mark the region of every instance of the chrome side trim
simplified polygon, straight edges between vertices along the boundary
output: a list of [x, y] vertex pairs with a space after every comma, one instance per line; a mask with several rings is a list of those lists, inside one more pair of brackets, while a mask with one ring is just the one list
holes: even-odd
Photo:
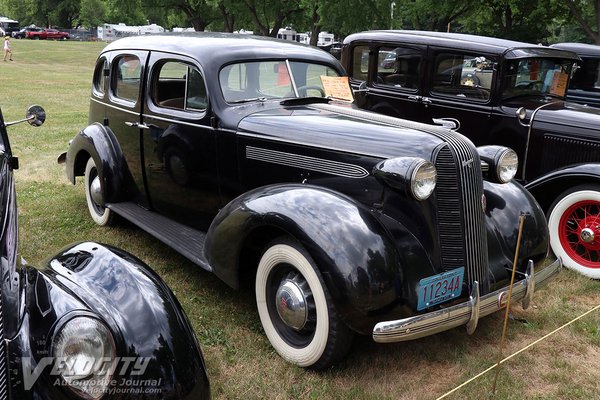
[[253, 160], [282, 165], [334, 175], [356, 179], [364, 178], [369, 176], [369, 172], [361, 166], [330, 160], [300, 155], [298, 154], [283, 152], [269, 149], [246, 146], [246, 158]]
[[[384, 321], [375, 325], [372, 336], [375, 342], [384, 343], [412, 340], [427, 336], [469, 323], [474, 312], [478, 313], [482, 317], [493, 313], [503, 308], [498, 301], [500, 294], [509, 290], [509, 286], [485, 295], [478, 302], [466, 302], [433, 312], [393, 321]], [[562, 269], [562, 262], [560, 258], [533, 275], [535, 287], [539, 287], [544, 285]], [[532, 294], [527, 292], [528, 285], [527, 278], [513, 284], [513, 300], [520, 300]], [[476, 312], [474, 307], [478, 309]]]

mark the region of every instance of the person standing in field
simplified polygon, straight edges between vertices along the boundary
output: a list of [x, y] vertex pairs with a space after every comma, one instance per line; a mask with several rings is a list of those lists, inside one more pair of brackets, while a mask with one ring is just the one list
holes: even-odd
[[9, 60], [12, 61], [13, 61], [12, 56], [12, 51], [10, 48], [10, 44], [9, 42], [10, 38], [9, 36], [5, 36], [4, 43], [4, 61], [6, 61], [7, 56], [9, 56]]

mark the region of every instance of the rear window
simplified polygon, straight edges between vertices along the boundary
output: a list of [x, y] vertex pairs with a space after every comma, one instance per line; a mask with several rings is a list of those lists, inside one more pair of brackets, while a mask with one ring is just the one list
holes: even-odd
[[172, 109], [192, 111], [204, 111], [207, 107], [207, 94], [204, 79], [198, 68], [190, 64], [178, 61], [168, 61], [159, 65], [154, 77], [152, 94], [154, 103], [159, 106]]
[[115, 69], [112, 75], [113, 76], [112, 87], [114, 95], [118, 98], [125, 100], [136, 102], [139, 96], [141, 72], [142, 72], [140, 59], [133, 55], [122, 55], [114, 61]]
[[495, 63], [491, 60], [482, 55], [470, 54], [442, 54], [437, 55], [435, 61], [432, 92], [438, 94], [459, 97], [479, 101], [486, 101], [489, 99], [495, 70]]

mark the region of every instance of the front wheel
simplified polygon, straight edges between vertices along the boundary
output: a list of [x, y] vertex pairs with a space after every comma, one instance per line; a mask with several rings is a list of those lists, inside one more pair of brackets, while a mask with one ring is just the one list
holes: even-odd
[[114, 213], [109, 209], [104, 206], [104, 195], [97, 167], [92, 157], [90, 157], [86, 165], [84, 178], [86, 198], [89, 212], [93, 220], [99, 225], [104, 226], [112, 224], [114, 217]]
[[332, 304], [330, 296], [321, 276], [312, 259], [301, 245], [286, 239], [280, 239], [271, 243], [261, 257], [257, 270], [255, 288], [258, 311], [262, 325], [271, 344], [284, 359], [299, 366], [319, 370], [329, 367], [343, 357], [349, 349], [353, 335], [349, 328], [340, 320]]
[[550, 233], [550, 241], [553, 252], [562, 259], [565, 266], [591, 278], [600, 279], [600, 187], [591, 185], [585, 185], [573, 188], [561, 194], [550, 208], [548, 222]]

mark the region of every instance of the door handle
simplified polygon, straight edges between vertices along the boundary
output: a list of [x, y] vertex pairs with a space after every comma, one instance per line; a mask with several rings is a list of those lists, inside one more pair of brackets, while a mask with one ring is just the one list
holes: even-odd
[[144, 129], [148, 130], [152, 128], [144, 123], [142, 123], [126, 121], [125, 124], [126, 125], [130, 127], [137, 127], [140, 129]]
[[414, 95], [408, 96], [408, 99], [417, 102], [421, 101], [422, 97], [423, 96]]
[[431, 99], [430, 99], [427, 97], [423, 97], [422, 96], [421, 101], [423, 104], [427, 105], [432, 103]]

